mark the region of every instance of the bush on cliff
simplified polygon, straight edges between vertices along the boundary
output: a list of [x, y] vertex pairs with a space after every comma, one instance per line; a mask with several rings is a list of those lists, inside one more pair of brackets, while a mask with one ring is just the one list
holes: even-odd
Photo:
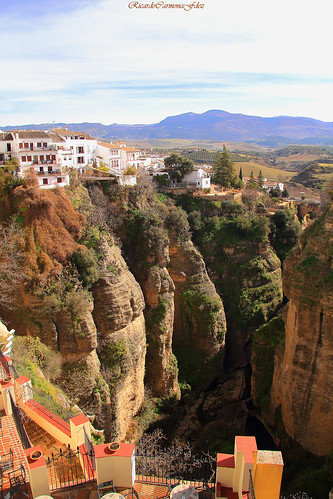
[[72, 254], [72, 261], [76, 267], [79, 273], [79, 277], [84, 287], [89, 288], [97, 281], [99, 277], [98, 262], [97, 256], [95, 252], [91, 249], [85, 248], [81, 248]]
[[269, 323], [265, 324], [255, 331], [253, 338], [252, 351], [252, 356], [254, 395], [255, 403], [264, 410], [268, 408], [270, 401], [270, 393], [273, 379], [274, 369], [274, 358], [276, 349], [284, 339], [285, 335], [285, 330], [282, 318], [280, 316], [273, 318]]

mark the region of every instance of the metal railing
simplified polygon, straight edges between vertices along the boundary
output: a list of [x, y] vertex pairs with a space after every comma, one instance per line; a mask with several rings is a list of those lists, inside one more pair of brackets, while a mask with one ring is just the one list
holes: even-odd
[[22, 415], [19, 408], [16, 405], [13, 399], [11, 394], [9, 394], [12, 408], [12, 413], [16, 426], [17, 430], [19, 434], [20, 438], [22, 444], [25, 449], [29, 449], [31, 446], [31, 444], [27, 434], [24, 426], [23, 421]]
[[249, 491], [247, 495], [248, 495], [248, 499], [256, 499], [254, 487], [253, 481], [252, 474], [251, 470], [249, 470]]
[[53, 490], [51, 491], [92, 482], [96, 480], [95, 474], [91, 464], [93, 456], [93, 454], [89, 452], [83, 452], [78, 449], [74, 450], [68, 448], [64, 450], [60, 449], [59, 453], [53, 454], [46, 461], [48, 473], [50, 489]]
[[10, 366], [9, 366], [8, 362], [5, 357], [5, 356], [0, 348], [0, 362], [1, 366], [0, 366], [5, 374], [5, 376], [3, 377], [11, 376]]
[[159, 449], [155, 452], [149, 453], [136, 453], [136, 474], [138, 482], [144, 482], [153, 484], [170, 485], [177, 484], [180, 478], [185, 481], [195, 484], [209, 485], [215, 483], [215, 476], [214, 461], [211, 456], [205, 455], [197, 455], [188, 450], [183, 453], [173, 452], [172, 448]]

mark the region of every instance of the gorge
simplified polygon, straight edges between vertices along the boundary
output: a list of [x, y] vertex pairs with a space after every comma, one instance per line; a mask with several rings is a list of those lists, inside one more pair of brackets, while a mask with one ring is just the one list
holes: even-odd
[[106, 438], [135, 441], [154, 418], [142, 425], [142, 415], [148, 399], [167, 406], [170, 435], [192, 441], [194, 447], [226, 452], [235, 434], [245, 432], [252, 390], [255, 409], [282, 449], [293, 441], [315, 456], [328, 456], [332, 451], [332, 377], [329, 366], [332, 362], [332, 210], [330, 206], [302, 235], [299, 244], [283, 265], [283, 292], [281, 264], [269, 238], [270, 228], [268, 218], [257, 214], [255, 206], [249, 202], [235, 203], [201, 199], [186, 195], [175, 198], [156, 192], [144, 183], [130, 189], [95, 181], [84, 186], [74, 177], [70, 188], [42, 191], [32, 183], [1, 193], [1, 224], [14, 218], [24, 280], [13, 285], [11, 303], [1, 300], [0, 315], [20, 336], [39, 337], [43, 343], [62, 356], [61, 375], [56, 383], [86, 412], [95, 416], [95, 426], [104, 429]]

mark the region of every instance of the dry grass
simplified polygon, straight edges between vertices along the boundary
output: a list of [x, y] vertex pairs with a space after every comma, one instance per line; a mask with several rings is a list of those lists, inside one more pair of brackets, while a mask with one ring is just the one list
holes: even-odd
[[78, 247], [78, 242], [85, 223], [85, 217], [74, 210], [70, 200], [62, 189], [46, 190], [41, 190], [36, 186], [26, 188], [20, 187], [15, 190], [15, 202], [19, 212], [24, 213], [24, 224], [26, 228], [25, 253], [29, 270], [44, 277], [55, 271], [60, 270], [63, 264], [67, 263], [73, 253]]
[[249, 177], [252, 170], [256, 178], [261, 170], [264, 177], [266, 177], [270, 181], [283, 181], [285, 182], [291, 179], [295, 174], [295, 172], [292, 172], [269, 167], [253, 161], [249, 161], [245, 162], [234, 162], [234, 166], [237, 176], [241, 167], [242, 169], [243, 177]]

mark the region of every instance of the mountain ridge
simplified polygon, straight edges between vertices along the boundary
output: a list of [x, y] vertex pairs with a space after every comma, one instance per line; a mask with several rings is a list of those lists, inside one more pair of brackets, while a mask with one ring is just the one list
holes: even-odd
[[85, 122], [81, 123], [53, 123], [31, 124], [16, 126], [0, 126], [3, 131], [29, 129], [46, 130], [59, 127], [77, 131], [81, 131], [100, 139], [187, 139], [255, 142], [264, 140], [269, 142], [269, 138], [280, 138], [290, 143], [290, 140], [303, 143], [333, 143], [333, 122], [326, 122], [312, 118], [287, 116], [262, 117], [224, 111], [214, 109], [200, 114], [191, 112], [166, 117], [158, 123], [148, 124], [121, 124], [113, 123], [109, 125]]

